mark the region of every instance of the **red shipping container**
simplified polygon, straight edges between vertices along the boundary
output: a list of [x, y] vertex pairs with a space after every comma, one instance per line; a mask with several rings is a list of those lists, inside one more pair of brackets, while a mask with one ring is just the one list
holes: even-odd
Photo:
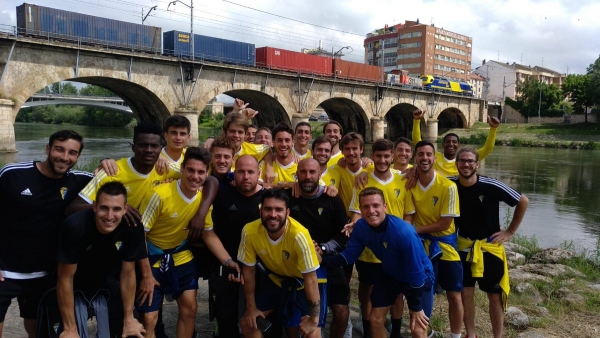
[[289, 71], [297, 73], [331, 76], [332, 74], [332, 67], [331, 58], [307, 54], [271, 47], [261, 47], [256, 49], [256, 66], [261, 67], [280, 70]]
[[338, 78], [347, 79], [351, 79], [363, 81], [376, 82], [383, 82], [383, 75], [384, 73], [382, 67], [370, 65], [347, 61], [339, 59], [333, 59], [333, 71], [334, 75]]

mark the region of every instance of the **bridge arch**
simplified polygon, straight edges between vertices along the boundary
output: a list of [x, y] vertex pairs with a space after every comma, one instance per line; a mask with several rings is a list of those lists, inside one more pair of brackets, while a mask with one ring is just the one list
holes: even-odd
[[454, 107], [450, 107], [441, 111], [437, 118], [438, 122], [438, 135], [444, 133], [450, 129], [455, 128], [463, 128], [469, 124], [464, 114], [460, 109]]
[[365, 140], [371, 139], [366, 132], [370, 131], [369, 120], [364, 110], [359, 103], [344, 97], [332, 97], [334, 98], [327, 99], [319, 104], [331, 119], [339, 122], [342, 126], [344, 134], [352, 131], [361, 134]]
[[414, 110], [418, 109], [417, 107], [409, 103], [400, 103], [391, 107], [385, 115], [385, 119], [387, 123], [387, 138], [393, 141], [397, 140], [400, 137], [408, 137], [410, 140], [413, 126], [413, 119], [412, 114]]

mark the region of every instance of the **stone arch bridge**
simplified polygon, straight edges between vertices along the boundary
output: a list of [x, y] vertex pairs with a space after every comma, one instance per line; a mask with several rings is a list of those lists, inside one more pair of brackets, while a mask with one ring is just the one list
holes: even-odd
[[248, 67], [198, 61], [193, 63], [166, 56], [70, 44], [65, 42], [40, 40], [31, 38], [0, 35], [0, 151], [15, 152], [14, 122], [19, 109], [40, 89], [55, 82], [69, 80], [101, 86], [110, 90], [120, 97], [131, 110], [136, 118], [161, 123], [172, 114], [186, 115], [192, 123], [192, 139], [197, 140], [197, 116], [204, 106], [219, 93], [243, 99], [259, 112], [254, 122], [258, 125], [271, 127], [282, 121], [293, 124], [306, 119], [319, 106], [325, 110], [330, 118], [340, 122], [345, 131], [358, 131], [368, 141], [384, 137], [384, 126], [387, 121], [389, 138], [394, 139], [400, 136], [409, 136], [412, 125], [411, 112], [416, 108], [427, 111], [427, 128], [423, 138], [433, 139], [437, 137], [438, 127], [470, 127], [474, 122], [483, 120], [486, 113], [485, 103], [482, 99], [388, 86], [381, 84], [342, 80], [334, 78]]

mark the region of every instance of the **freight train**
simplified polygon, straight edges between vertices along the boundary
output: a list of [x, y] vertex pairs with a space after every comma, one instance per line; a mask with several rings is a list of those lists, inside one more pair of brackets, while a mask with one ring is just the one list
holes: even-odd
[[[161, 28], [93, 16], [25, 3], [17, 7], [17, 34], [40, 38], [73, 42], [87, 45], [172, 56], [180, 58], [190, 58], [192, 54], [191, 47], [191, 34], [179, 31], [162, 32]], [[356, 80], [426, 90], [441, 90], [456, 94], [466, 95], [471, 85], [462, 82], [457, 86], [446, 80], [427, 76], [419, 78], [409, 77], [407, 70], [395, 71], [386, 75], [381, 67], [291, 51], [273, 47], [264, 47], [256, 48], [254, 44], [194, 34], [194, 48], [193, 55], [196, 60], [208, 61], [263, 68], [351, 80]], [[446, 88], [441, 85], [444, 81], [448, 82]]]

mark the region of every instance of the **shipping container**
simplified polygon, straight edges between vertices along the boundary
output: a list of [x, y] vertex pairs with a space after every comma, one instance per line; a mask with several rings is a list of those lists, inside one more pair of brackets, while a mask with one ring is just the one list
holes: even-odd
[[335, 77], [339, 78], [373, 82], [383, 82], [383, 68], [376, 66], [347, 61], [339, 59], [333, 59], [333, 73]]
[[[201, 60], [251, 66], [255, 66], [256, 56], [255, 45], [247, 43], [194, 34], [194, 59]], [[169, 31], [163, 33], [163, 54], [181, 57], [189, 58], [191, 46], [190, 39], [190, 33], [178, 31]]]
[[305, 74], [311, 74], [328, 76], [332, 76], [332, 67], [331, 58], [302, 53], [271, 47], [261, 47], [256, 49], [256, 66], [265, 68], [288, 71]]
[[386, 75], [386, 82], [392, 86], [415, 87], [423, 87], [423, 80], [415, 77], [409, 76], [409, 72], [405, 70], [395, 70]]
[[65, 41], [80, 42], [84, 44], [138, 51], [161, 52], [161, 28], [99, 17], [25, 3], [17, 7], [17, 25], [18, 33], [42, 38]]

